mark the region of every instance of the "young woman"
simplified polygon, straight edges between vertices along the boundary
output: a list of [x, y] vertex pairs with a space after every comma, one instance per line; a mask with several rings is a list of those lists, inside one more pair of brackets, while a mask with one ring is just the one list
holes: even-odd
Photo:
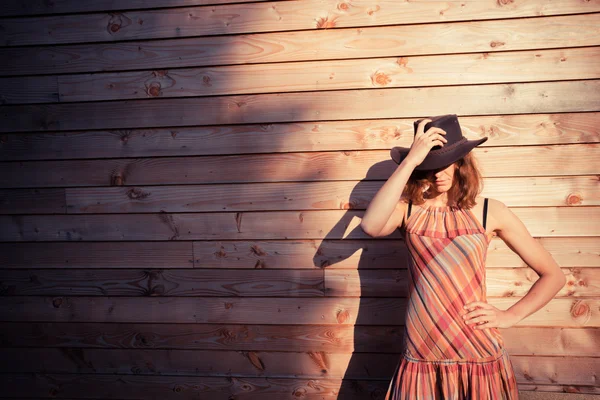
[[[488, 139], [468, 140], [463, 137], [456, 114], [451, 114], [414, 121], [415, 136], [411, 149], [395, 147], [390, 152], [398, 167], [373, 198], [362, 219], [361, 227], [369, 236], [378, 237], [389, 235], [396, 229], [400, 229], [412, 259], [409, 265], [409, 290], [403, 342], [403, 352], [390, 383], [385, 400], [439, 399], [519, 399], [514, 371], [499, 328], [511, 327], [548, 303], [566, 283], [565, 277], [553, 258], [530, 234], [520, 219], [498, 200], [479, 197], [482, 179], [471, 150]], [[498, 236], [540, 276], [525, 296], [505, 311], [486, 302], [485, 262], [489, 243], [493, 235]]]

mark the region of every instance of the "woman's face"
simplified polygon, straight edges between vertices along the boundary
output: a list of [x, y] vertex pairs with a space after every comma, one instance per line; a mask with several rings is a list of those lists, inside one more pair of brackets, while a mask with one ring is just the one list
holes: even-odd
[[439, 193], [448, 191], [452, 187], [456, 163], [454, 163], [446, 167], [435, 169], [436, 170], [427, 171], [426, 175], [427, 179], [431, 182], [431, 189]]

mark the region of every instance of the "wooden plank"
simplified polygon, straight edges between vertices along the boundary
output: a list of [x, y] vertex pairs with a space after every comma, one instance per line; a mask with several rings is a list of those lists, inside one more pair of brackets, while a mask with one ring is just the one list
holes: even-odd
[[[11, 162], [0, 164], [0, 182], [9, 187], [29, 187], [33, 188], [54, 187], [145, 185], [205, 184], [279, 182], [321, 182], [335, 180], [387, 180], [397, 165], [391, 160], [389, 150], [317, 152], [251, 155], [241, 155], [233, 157], [211, 156], [145, 159], [84, 160]], [[471, 151], [478, 160], [482, 175], [488, 179], [496, 177], [528, 177], [532, 179], [546, 175], [551, 171], [557, 185], [562, 176], [574, 175], [598, 174], [600, 165], [596, 161], [600, 144], [572, 144], [551, 146], [517, 146], [476, 148]], [[566, 200], [569, 205], [594, 203], [595, 196], [585, 198], [569, 190]], [[496, 193], [507, 192], [501, 180], [496, 185]], [[351, 191], [359, 194], [365, 181]], [[127, 196], [136, 197], [135, 187]], [[247, 185], [243, 187], [243, 194], [251, 188]], [[533, 204], [525, 198], [523, 205]], [[538, 196], [529, 192], [534, 198]], [[222, 194], [225, 189], [221, 186]], [[357, 201], [353, 196], [352, 202]]]
[[[0, 240], [13, 242], [30, 241], [116, 241], [149, 240], [153, 241], [186, 240], [233, 240], [294, 239], [361, 239], [370, 238], [359, 226], [363, 211], [347, 211], [325, 210], [321, 211], [291, 211], [219, 213], [162, 213], [154, 214], [32, 215], [0, 216]], [[600, 236], [600, 225], [594, 223], [600, 216], [600, 207], [538, 207], [513, 209], [514, 214], [521, 219], [533, 236], [555, 237], [560, 236]], [[401, 233], [397, 230], [384, 239], [401, 239]]]
[[[204, 296], [208, 297], [229, 296], [349, 297], [354, 296], [382, 297], [407, 296], [409, 282], [406, 264], [398, 263], [397, 269], [377, 270], [298, 270], [291, 266], [286, 270], [266, 270], [260, 269], [236, 271], [234, 276], [230, 271], [223, 269], [170, 270], [134, 269], [115, 271], [111, 269], [43, 270], [38, 269], [16, 270], [0, 269], [1, 294], [15, 296], [153, 296]], [[540, 277], [532, 268], [510, 268], [491, 268], [486, 274], [487, 297], [523, 297]], [[567, 279], [566, 285], [556, 294], [556, 298], [573, 298], [600, 297], [600, 267], [592, 268], [561, 268]]]
[[66, 213], [65, 196], [65, 188], [49, 188], [47, 189], [0, 189], [0, 214], [20, 214], [29, 213], [62, 214]]
[[[182, 297], [219, 296], [280, 296], [303, 297], [325, 297], [323, 270], [289, 270], [246, 270], [238, 271], [234, 274], [226, 270], [189, 269], [185, 270], [130, 269], [124, 270], [103, 269], [87, 270], [40, 270], [36, 269], [20, 270], [0, 269], [1, 295], [19, 295], [116, 296], [178, 296]], [[583, 295], [577, 291], [576, 296]], [[588, 274], [593, 274], [590, 268]], [[584, 274], [581, 279], [588, 276]]]
[[[361, 120], [284, 123], [260, 125], [229, 125], [198, 127], [182, 127], [175, 129], [133, 129], [109, 131], [52, 132], [32, 134], [5, 134], [0, 137], [2, 144], [0, 160], [7, 161], [44, 159], [42, 160], [129, 157], [215, 155], [238, 154], [242, 148], [244, 153], [259, 153], [371, 150], [387, 150], [394, 146], [410, 147], [413, 141], [413, 118], [403, 119]], [[578, 113], [459, 116], [463, 135], [471, 140], [486, 136], [490, 139], [479, 147], [512, 146], [516, 152], [520, 146], [583, 143], [600, 143], [600, 112]], [[5, 164], [0, 167], [0, 172], [9, 166]], [[327, 157], [322, 153], [319, 158]]]
[[[0, 76], [17, 76], [47, 74], [49, 70], [55, 73], [70, 73], [137, 70], [146, 69], [150, 65], [155, 69], [280, 62], [303, 61], [404, 56], [560, 48], [567, 47], [596, 46], [600, 44], [600, 33], [597, 29], [598, 13], [589, 14], [483, 21], [454, 22], [376, 27], [332, 29], [294, 32], [282, 32], [125, 42], [91, 44], [77, 44], [46, 47], [0, 48], [0, 59], [6, 59], [12, 62], [0, 64]], [[462, 46], [448, 46], [448, 43], [460, 43]]]
[[569, 81], [432, 87], [424, 88], [396, 88], [267, 94], [121, 101], [7, 106], [0, 107], [0, 113], [6, 122], [0, 126], [0, 132], [12, 132], [99, 129], [115, 129], [196, 125], [268, 123], [315, 120], [320, 121], [350, 119], [414, 117], [421, 115], [440, 115], [446, 113], [481, 115], [597, 111], [600, 104], [600, 80]]
[[[0, 243], [0, 268], [21, 269], [34, 268], [38, 269], [53, 268], [67, 269], [88, 268], [160, 268], [164, 270], [172, 268], [192, 268], [192, 244], [195, 257], [193, 267], [205, 269], [312, 269], [345, 270], [396, 269], [398, 265], [406, 265], [408, 254], [405, 244], [399, 239], [393, 240], [361, 239], [327, 240], [226, 241], [173, 242], [62, 242]], [[536, 239], [552, 256], [560, 266], [567, 268], [598, 268], [597, 251], [600, 246], [600, 237], [542, 237]], [[492, 238], [486, 261], [486, 268], [522, 268], [528, 265], [499, 238]]]
[[[405, 244], [400, 240], [381, 240], [377, 239], [355, 240], [350, 239], [338, 240], [327, 239], [322, 241], [304, 240], [270, 241], [204, 241], [194, 242], [195, 268], [249, 269], [260, 268], [268, 269], [291, 268], [327, 268], [327, 270], [345, 270], [396, 269], [398, 264], [406, 265], [409, 256]], [[575, 268], [598, 267], [598, 248], [600, 248], [600, 237], [542, 237], [536, 239], [552, 256], [560, 266]], [[520, 257], [509, 248], [501, 239], [496, 237], [491, 240], [486, 260], [486, 269], [511, 267], [518, 268], [527, 266]]]
[[38, 103], [52, 103], [60, 101], [59, 94], [58, 81], [57, 76], [26, 76], [28, 77], [8, 78], [0, 78], [0, 104], [15, 104]]
[[186, 242], [173, 242], [153, 243], [137, 242], [129, 243], [125, 242], [97, 243], [0, 243], [0, 268], [58, 268], [62, 269], [81, 268], [193, 268], [193, 252], [192, 243]]
[[[171, 350], [47, 349], [0, 349], [0, 355], [5, 362], [0, 366], [0, 373], [60, 373], [142, 375], [199, 376], [207, 377], [228, 376], [258, 377], [265, 376], [276, 376], [282, 378], [310, 378], [319, 379], [323, 377], [351, 379], [389, 379], [392, 375], [400, 357], [400, 353], [340, 353], [310, 352], [306, 353], [284, 352], [252, 352], [185, 350]], [[570, 362], [565, 362], [563, 357], [516, 356], [509, 354], [518, 381], [544, 384], [550, 381], [556, 384], [595, 385], [595, 371], [600, 370], [600, 357], [570, 357]]]
[[0, 8], [0, 16], [34, 15], [37, 14], [57, 14], [68, 13], [89, 12], [151, 8], [174, 7], [202, 5], [212, 5], [232, 3], [259, 2], [268, 0], [170, 0], [166, 3], [165, 0], [87, 0], [84, 2], [77, 0], [3, 0], [2, 8]]
[[[390, 87], [418, 87], [423, 86], [548, 81], [600, 78], [600, 46], [569, 49], [484, 53], [356, 60], [301, 62], [201, 68], [113, 73], [57, 76], [61, 101], [79, 102], [86, 101], [164, 97], [180, 97], [277, 92], [312, 91]], [[12, 78], [15, 82], [38, 77]]]
[[[398, 325], [405, 320], [406, 298], [326, 298], [246, 297], [133, 297], [106, 297], [81, 296], [75, 297], [15, 296], [0, 296], [0, 321], [25, 322], [55, 322], [158, 323], [198, 323], [259, 324], [279, 325], [283, 324]], [[555, 298], [538, 311], [519, 322], [516, 326], [577, 327], [600, 327], [600, 299], [571, 299]], [[507, 309], [520, 299], [514, 298], [490, 298], [487, 302], [501, 309]]]
[[[550, 0], [531, 1], [511, 6], [491, 0], [467, 0], [436, 3], [417, 1], [406, 3], [389, 0], [353, 0], [350, 5], [341, 6], [338, 1], [305, 0], [277, 2], [219, 5], [211, 7], [192, 7], [75, 15], [47, 16], [0, 20], [0, 46], [13, 46], [111, 41], [216, 35], [357, 27], [440, 22], [484, 20], [488, 19], [532, 17], [599, 12], [600, 4], [596, 1], [583, 2], [575, 0], [564, 0], [558, 3]], [[169, 2], [163, 2], [160, 7], [170, 7]]]
[[[170, 212], [186, 212], [291, 210], [366, 209], [384, 182], [342, 181], [338, 182], [230, 184], [226, 185], [185, 185], [133, 187], [66, 188], [66, 209], [69, 214], [91, 213]], [[485, 181], [486, 191], [481, 196], [501, 199], [509, 206], [581, 206], [600, 205], [600, 191], [598, 191], [598, 177], [590, 176], [491, 178]], [[28, 195], [27, 200], [18, 213], [43, 213], [35, 203], [36, 193]], [[12, 203], [12, 195], [5, 196], [0, 189], [0, 202], [4, 197]], [[18, 212], [8, 208], [3, 214], [13, 214]], [[43, 194], [46, 189], [35, 189]], [[531, 186], [535, 186], [535, 193], [531, 191]], [[243, 192], [243, 202], [239, 197]]]
[[[297, 325], [268, 325], [252, 324], [248, 325], [179, 323], [175, 324], [139, 324], [126, 322], [117, 324], [74, 322], [57, 323], [29, 322], [4, 322], [0, 336], [4, 347], [40, 347], [68, 349], [75, 348], [116, 349], [156, 349], [266, 351], [332, 352], [378, 352], [384, 349], [389, 353], [402, 352], [403, 326]], [[507, 348], [510, 354], [525, 356], [588, 356], [596, 353], [600, 342], [600, 328], [511, 327], [501, 330]]]
[[[389, 378], [382, 380], [329, 379], [325, 378], [316, 379], [262, 377], [258, 378], [234, 377], [207, 377], [135, 376], [87, 374], [1, 374], [0, 383], [5, 390], [5, 396], [15, 396], [20, 395], [45, 397], [49, 392], [52, 396], [69, 397], [88, 396], [92, 394], [97, 397], [137, 399], [153, 396], [164, 400], [178, 399], [185, 396], [200, 400], [209, 400], [242, 397], [246, 400], [295, 400], [300, 395], [308, 399], [316, 399], [337, 400], [342, 393], [344, 400], [364, 400], [364, 397], [378, 399], [384, 395], [389, 385]], [[524, 385], [529, 390], [540, 391], [600, 394], [600, 387], [590, 385], [551, 385], [531, 384], [518, 380], [520, 391]]]

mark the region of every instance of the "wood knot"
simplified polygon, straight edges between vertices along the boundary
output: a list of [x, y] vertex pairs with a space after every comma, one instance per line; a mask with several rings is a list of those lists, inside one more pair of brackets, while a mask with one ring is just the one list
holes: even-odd
[[211, 81], [211, 80], [210, 76], [204, 75], [202, 78], [202, 79], [204, 86], [212, 86]]
[[161, 88], [161, 84], [158, 82], [152, 82], [150, 85], [146, 85], [146, 91], [148, 96], [153, 97], [158, 97], [163, 94], [162, 93]]
[[490, 44], [490, 45], [492, 48], [499, 47], [505, 45], [505, 42], [497, 41], [492, 41]]
[[250, 248], [252, 253], [258, 256], [262, 256], [263, 257], [269, 255], [257, 245], [252, 245]]
[[346, 322], [349, 319], [350, 315], [348, 311], [344, 309], [345, 310], [338, 310], [336, 314], [336, 318], [337, 322], [341, 324]]
[[367, 12], [368, 15], [371, 16], [375, 13], [379, 11], [380, 11], [381, 7], [378, 5], [374, 8], [376, 9], [369, 9]]
[[150, 192], [143, 191], [142, 189], [136, 188], [132, 188], [126, 192], [126, 196], [130, 199], [135, 200], [139, 200], [144, 199], [150, 196]]
[[566, 201], [567, 205], [578, 205], [582, 204], [582, 199], [581, 195], [574, 193], [568, 195]]
[[388, 75], [382, 72], [377, 72], [371, 76], [372, 82], [373, 85], [378, 86], [387, 86], [391, 81], [391, 80]]
[[113, 186], [122, 186], [125, 182], [125, 180], [123, 176], [119, 174], [113, 174], [111, 177], [111, 181], [110, 185]]
[[222, 246], [217, 252], [213, 253], [217, 258], [224, 258], [228, 255], [227, 254], [224, 248]]
[[234, 304], [229, 302], [226, 302], [224, 303], [225, 309], [229, 309], [233, 308]]
[[329, 17], [319, 18], [317, 21], [316, 28], [321, 29], [334, 28], [336, 25], [336, 21], [337, 17], [335, 17], [331, 19], [330, 20]]
[[54, 298], [52, 302], [54, 308], [60, 308], [63, 302], [63, 299], [61, 298]]
[[574, 302], [571, 308], [570, 313], [572, 317], [579, 320], [583, 323], [587, 322], [591, 317], [591, 310], [589, 304], [588, 304], [582, 300], [579, 300]]
[[347, 3], [343, 2], [342, 2], [338, 4], [337, 8], [342, 11], [347, 11], [349, 9], [349, 5]]
[[123, 28], [131, 24], [132, 21], [124, 15], [120, 13], [111, 13], [109, 21], [108, 20], [107, 30], [111, 35], [117, 33]]
[[510, 4], [514, 2], [514, 0], [497, 0], [497, 4], [500, 6], [504, 6]]

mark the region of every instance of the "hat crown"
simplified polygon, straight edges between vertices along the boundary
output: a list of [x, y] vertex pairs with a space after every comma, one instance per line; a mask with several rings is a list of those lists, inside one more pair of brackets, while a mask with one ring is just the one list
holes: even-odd
[[[444, 146], [445, 147], [462, 140], [464, 138], [460, 126], [458, 119], [456, 114], [445, 114], [447, 115], [442, 115], [424, 118], [418, 120], [414, 122], [414, 136], [416, 136], [419, 123], [425, 119], [431, 119], [432, 121], [424, 125], [424, 132], [426, 132], [432, 127], [437, 127], [445, 131], [447, 135], [443, 135], [447, 142]], [[443, 148], [439, 145], [431, 147], [431, 152]]]

